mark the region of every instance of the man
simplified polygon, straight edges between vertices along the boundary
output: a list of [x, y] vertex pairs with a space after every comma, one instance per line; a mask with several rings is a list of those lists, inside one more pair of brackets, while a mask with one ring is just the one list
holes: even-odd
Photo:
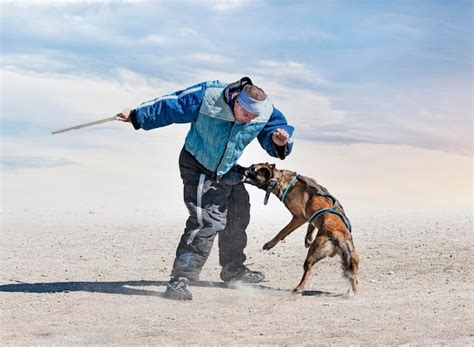
[[243, 265], [246, 258], [244, 251], [247, 241], [246, 230], [250, 217], [249, 195], [236, 168], [236, 164], [244, 149], [256, 136], [261, 145], [271, 156], [283, 159], [291, 152], [292, 146], [290, 139], [294, 129], [288, 125], [282, 113], [273, 106], [262, 89], [253, 85], [249, 77], [245, 77], [231, 84], [214, 81], [204, 82], [165, 96], [144, 103], [134, 110], [126, 110], [116, 115], [118, 120], [132, 123], [135, 129], [149, 130], [175, 123], [192, 123], [179, 158], [180, 171], [184, 186], [184, 201], [189, 211], [189, 215], [183, 235], [177, 249], [171, 277], [166, 289], [165, 297], [178, 300], [192, 300], [192, 294], [188, 287], [189, 281], [197, 281], [202, 268], [210, 253], [215, 236], [219, 232], [219, 257], [222, 268], [220, 276], [223, 281], [240, 281], [250, 283], [258, 283], [264, 279], [264, 273], [252, 271]]

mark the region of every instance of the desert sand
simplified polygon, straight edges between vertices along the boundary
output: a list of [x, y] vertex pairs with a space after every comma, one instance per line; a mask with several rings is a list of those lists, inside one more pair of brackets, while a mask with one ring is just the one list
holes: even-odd
[[172, 264], [174, 252], [184, 224], [185, 211], [105, 211], [25, 210], [2, 213], [0, 298], [1, 306], [1, 345], [210, 345], [256, 345], [265, 344], [288, 345], [363, 345], [367, 344], [464, 345], [474, 345], [472, 257], [472, 213], [462, 213], [350, 213], [355, 244], [360, 256], [360, 293], [349, 299], [343, 296], [348, 287], [342, 276], [338, 258], [326, 259], [315, 266], [312, 279], [303, 296], [290, 293], [300, 280], [306, 251], [304, 244], [305, 227], [299, 229], [269, 252], [260, 248], [290, 219], [289, 215], [254, 215], [248, 229], [247, 263], [251, 268], [266, 272], [266, 281], [260, 285], [227, 288], [219, 279], [217, 241], [201, 276], [201, 282], [191, 288], [194, 296], [191, 302], [175, 302], [162, 297]]

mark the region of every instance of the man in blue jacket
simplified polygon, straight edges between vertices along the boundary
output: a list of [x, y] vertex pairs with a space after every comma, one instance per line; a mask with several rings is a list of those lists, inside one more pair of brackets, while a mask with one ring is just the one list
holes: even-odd
[[202, 268], [210, 253], [215, 235], [219, 233], [219, 258], [222, 269], [220, 276], [224, 282], [239, 281], [250, 283], [258, 283], [264, 279], [264, 274], [247, 268], [244, 264], [246, 257], [244, 252], [247, 242], [246, 228], [250, 219], [249, 195], [236, 168], [236, 164], [244, 149], [253, 139], [257, 138], [261, 145], [271, 156], [283, 159], [291, 152], [292, 146], [291, 136], [294, 128], [288, 124], [283, 114], [273, 106], [262, 89], [254, 85], [248, 76], [230, 84], [214, 81], [204, 82], [142, 104], [134, 110], [126, 110], [116, 115], [118, 120], [132, 123], [135, 129], [149, 130], [175, 123], [192, 123], [179, 158], [180, 171], [184, 186], [184, 198], [189, 214], [185, 229], [177, 249], [171, 277], [166, 289], [165, 297], [178, 300], [192, 300], [192, 294], [188, 287], [189, 281], [197, 281]]

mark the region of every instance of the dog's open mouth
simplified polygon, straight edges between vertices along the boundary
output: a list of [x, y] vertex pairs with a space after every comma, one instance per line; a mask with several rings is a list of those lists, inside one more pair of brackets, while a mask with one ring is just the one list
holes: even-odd
[[256, 186], [261, 189], [266, 189], [266, 184], [261, 182], [258, 178], [254, 169], [252, 166], [248, 167], [244, 167], [239, 165], [237, 165], [237, 169], [239, 173], [243, 176], [242, 182], [250, 184]]
[[253, 165], [249, 167], [243, 167], [237, 164], [237, 169], [243, 177], [242, 182], [250, 184], [255, 186], [258, 188], [266, 191], [264, 202], [265, 205], [267, 205], [269, 198], [270, 194], [274, 192], [277, 182], [275, 179], [267, 179], [259, 176]]
[[242, 181], [245, 183], [254, 184], [256, 180], [256, 179], [255, 175], [252, 175], [251, 172], [251, 167], [244, 167], [240, 165], [237, 164], [236, 169], [237, 167], [237, 170], [243, 177]]

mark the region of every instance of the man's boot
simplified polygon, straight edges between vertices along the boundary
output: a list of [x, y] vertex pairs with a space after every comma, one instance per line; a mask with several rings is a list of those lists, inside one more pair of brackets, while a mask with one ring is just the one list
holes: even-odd
[[165, 298], [176, 300], [192, 300], [192, 294], [188, 287], [189, 282], [187, 278], [181, 277], [177, 277], [175, 278], [171, 278], [167, 285], [164, 295]]
[[253, 284], [261, 282], [265, 279], [265, 275], [261, 272], [257, 271], [253, 271], [246, 267], [247, 266], [243, 266], [237, 270], [231, 272], [223, 270], [221, 273], [221, 278], [226, 282], [236, 282], [251, 283]]

